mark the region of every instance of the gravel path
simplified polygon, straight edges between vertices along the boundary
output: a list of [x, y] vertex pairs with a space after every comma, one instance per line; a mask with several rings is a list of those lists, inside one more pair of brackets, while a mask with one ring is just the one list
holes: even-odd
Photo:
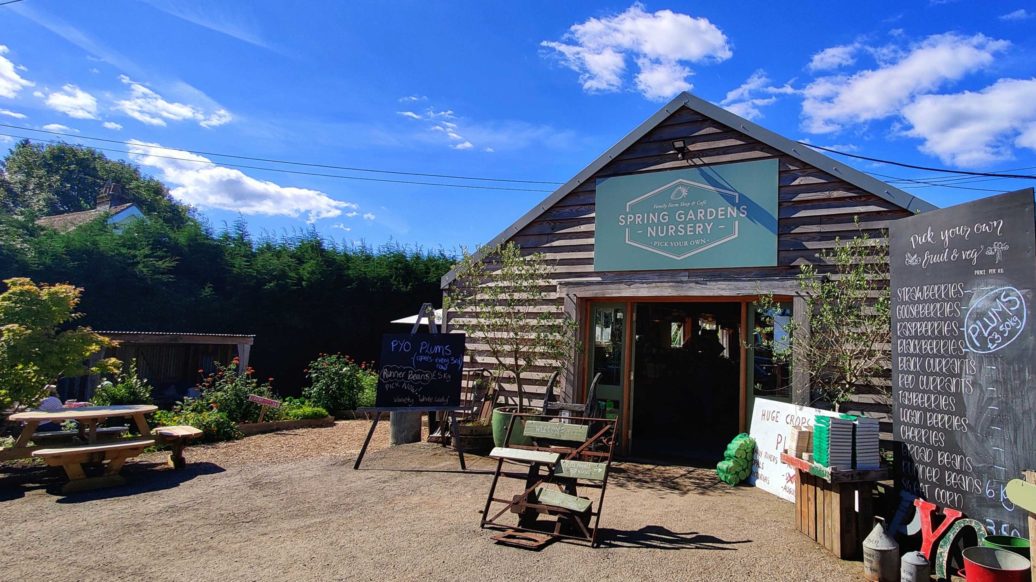
[[[258, 435], [241, 441], [188, 449], [188, 468], [180, 473], [164, 469], [160, 453], [126, 464], [129, 485], [65, 498], [53, 492], [62, 475], [46, 468], [0, 466], [0, 579], [99, 580], [456, 580], [475, 578], [482, 580], [842, 580], [862, 579], [859, 562], [842, 562], [793, 530], [792, 505], [751, 487], [728, 488], [705, 469], [620, 463], [614, 466], [601, 523], [605, 541], [599, 550], [561, 542], [535, 552], [495, 545], [477, 525], [491, 478], [483, 473], [460, 474], [455, 456], [432, 444], [387, 447], [387, 423], [381, 426], [360, 471], [352, 471], [352, 464], [369, 424], [364, 421], [341, 421], [335, 427]], [[493, 466], [486, 458], [470, 458], [469, 469], [488, 470]]]

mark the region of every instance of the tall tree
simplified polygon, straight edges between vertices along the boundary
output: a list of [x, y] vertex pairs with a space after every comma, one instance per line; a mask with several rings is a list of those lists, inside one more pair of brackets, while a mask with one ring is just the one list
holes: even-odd
[[160, 181], [143, 175], [136, 167], [121, 161], [108, 159], [104, 154], [91, 148], [68, 144], [44, 145], [23, 140], [13, 147], [2, 163], [3, 169], [9, 192], [4, 193], [0, 185], [0, 208], [9, 211], [26, 210], [40, 216], [80, 211], [94, 208], [97, 196], [109, 180], [122, 186], [122, 197], [138, 206], [145, 215], [156, 216], [169, 224], [182, 224], [188, 216], [187, 209], [171, 200], [166, 188]]

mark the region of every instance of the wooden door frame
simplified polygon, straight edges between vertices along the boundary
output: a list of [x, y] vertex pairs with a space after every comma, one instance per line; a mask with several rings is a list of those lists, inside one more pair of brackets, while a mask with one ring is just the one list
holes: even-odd
[[[589, 347], [593, 341], [593, 322], [591, 318], [593, 307], [597, 304], [622, 304], [626, 310], [622, 380], [623, 399], [618, 428], [622, 437], [617, 454], [628, 455], [632, 437], [632, 420], [631, 415], [634, 365], [633, 358], [635, 307], [637, 303], [739, 303], [741, 307], [739, 393], [739, 431], [746, 432], [748, 428], [747, 350], [745, 342], [748, 337], [748, 310], [750, 305], [759, 300], [759, 295], [715, 296], [654, 296], [650, 297], [628, 296], [603, 297], [599, 296], [580, 297], [581, 307], [578, 311], [582, 318], [583, 353], [576, 377], [579, 388], [575, 393], [581, 401], [585, 401], [590, 375], [591, 351]], [[782, 295], [773, 298], [782, 301], [793, 299]]]

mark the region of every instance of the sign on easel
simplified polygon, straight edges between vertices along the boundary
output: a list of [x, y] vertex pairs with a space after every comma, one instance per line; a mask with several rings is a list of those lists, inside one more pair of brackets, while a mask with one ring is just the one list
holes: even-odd
[[[371, 427], [354, 465], [354, 470], [359, 467], [380, 418], [382, 412], [444, 412], [450, 415], [451, 431], [459, 456], [461, 468], [466, 469], [462, 448], [457, 437], [456, 413], [461, 411], [460, 405], [465, 345], [465, 334], [438, 333], [435, 323], [434, 309], [430, 303], [423, 303], [410, 334], [385, 334], [382, 339], [381, 358], [375, 406], [356, 410], [374, 413]], [[423, 319], [427, 319], [429, 333], [417, 333]]]
[[385, 334], [382, 339], [380, 367], [375, 406], [383, 408], [408, 408], [434, 406], [458, 407], [460, 403], [465, 338], [464, 334], [447, 334], [425, 333], [421, 334]]

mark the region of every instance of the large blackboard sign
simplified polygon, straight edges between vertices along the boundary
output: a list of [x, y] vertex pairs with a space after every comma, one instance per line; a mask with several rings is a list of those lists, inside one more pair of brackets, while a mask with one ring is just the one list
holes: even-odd
[[376, 400], [376, 408], [404, 408], [459, 407], [465, 345], [465, 335], [460, 333], [440, 334], [385, 334], [382, 339], [381, 360]]
[[1026, 536], [1026, 512], [1015, 508], [1004, 492], [1007, 482], [1036, 467], [1036, 349], [1032, 309], [1036, 279], [1033, 190], [1028, 190], [997, 196], [896, 221], [890, 228], [893, 345], [892, 373], [895, 439], [901, 443], [897, 472], [899, 485], [941, 506], [957, 509], [985, 524], [990, 533]]

